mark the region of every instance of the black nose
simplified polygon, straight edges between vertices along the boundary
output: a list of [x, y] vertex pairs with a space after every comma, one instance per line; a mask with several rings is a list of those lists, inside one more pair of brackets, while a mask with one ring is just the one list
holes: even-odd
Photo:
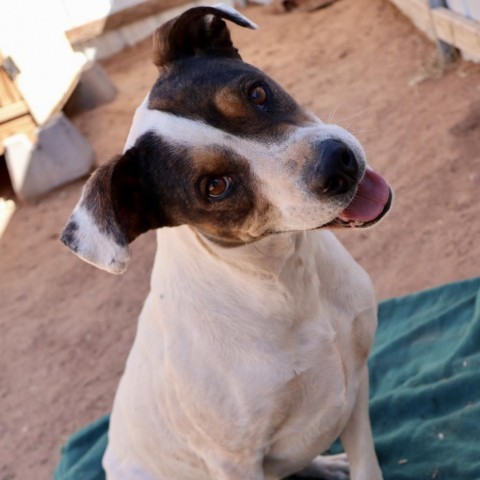
[[334, 139], [328, 139], [316, 144], [315, 147], [315, 160], [313, 166], [312, 178], [309, 179], [310, 188], [318, 194], [325, 195], [339, 195], [347, 192], [356, 184], [358, 176], [358, 164], [354, 154], [345, 143]]

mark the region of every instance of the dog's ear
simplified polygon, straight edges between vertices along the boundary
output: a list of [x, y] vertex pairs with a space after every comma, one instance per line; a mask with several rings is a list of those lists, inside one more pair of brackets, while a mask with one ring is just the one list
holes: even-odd
[[145, 172], [145, 161], [141, 149], [133, 146], [121, 156], [96, 170], [85, 185], [81, 197], [61, 235], [62, 242], [85, 261], [109, 272], [119, 274], [125, 272], [130, 255], [129, 245], [136, 237], [148, 230], [165, 226], [169, 224], [156, 196], [149, 176]]
[[179, 59], [199, 55], [205, 55], [220, 56], [240, 59], [237, 49], [233, 46], [228, 28], [222, 19], [226, 19], [244, 27], [256, 29], [257, 25], [228, 5], [219, 4], [213, 7], [198, 7], [192, 8], [158, 28], [154, 35], [154, 63], [160, 68]]

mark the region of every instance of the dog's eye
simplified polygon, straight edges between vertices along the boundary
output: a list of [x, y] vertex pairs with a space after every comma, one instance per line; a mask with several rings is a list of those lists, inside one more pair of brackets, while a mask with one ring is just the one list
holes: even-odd
[[216, 199], [220, 198], [225, 195], [229, 188], [232, 182], [231, 177], [227, 176], [212, 176], [207, 181], [206, 188], [206, 192], [209, 197]]
[[266, 89], [261, 85], [257, 85], [250, 89], [249, 94], [249, 98], [251, 102], [260, 107], [264, 107], [267, 102], [268, 97]]

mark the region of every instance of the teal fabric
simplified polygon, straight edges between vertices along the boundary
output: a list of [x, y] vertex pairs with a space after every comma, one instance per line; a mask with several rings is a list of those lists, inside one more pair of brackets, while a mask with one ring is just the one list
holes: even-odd
[[[386, 480], [480, 480], [480, 278], [453, 283], [411, 295], [382, 302], [379, 306], [379, 324], [374, 348], [370, 359], [371, 417], [377, 453]], [[105, 449], [108, 421], [107, 416], [74, 434], [63, 448], [61, 460], [55, 473], [55, 480], [103, 480], [105, 476], [101, 468], [101, 457]]]
[[106, 448], [107, 444], [107, 435], [109, 424], [109, 415], [106, 415], [75, 433], [69, 438], [67, 442], [62, 448], [60, 461], [54, 474], [54, 480], [105, 480], [105, 474], [101, 465], [101, 459]]

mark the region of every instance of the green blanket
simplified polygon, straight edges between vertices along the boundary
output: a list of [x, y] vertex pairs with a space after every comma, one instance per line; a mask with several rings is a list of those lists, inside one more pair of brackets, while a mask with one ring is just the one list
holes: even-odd
[[[480, 480], [480, 278], [450, 284], [404, 297], [384, 301], [379, 306], [379, 324], [374, 349], [370, 360], [371, 402], [371, 416], [377, 453], [386, 480]], [[100, 461], [107, 442], [108, 415], [74, 434], [62, 449], [61, 459], [54, 476], [55, 480], [105, 480]]]

